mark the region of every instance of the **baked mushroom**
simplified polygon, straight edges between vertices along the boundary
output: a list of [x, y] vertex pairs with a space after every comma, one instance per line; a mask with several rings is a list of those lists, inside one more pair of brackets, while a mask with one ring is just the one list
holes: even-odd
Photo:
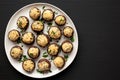
[[19, 46], [15, 46], [11, 48], [10, 53], [11, 57], [17, 60], [18, 60], [22, 57], [23, 53], [23, 49]]
[[73, 49], [73, 44], [69, 41], [67, 40], [63, 42], [61, 46], [63, 52], [66, 53], [70, 53]]
[[29, 48], [27, 52], [29, 57], [33, 59], [35, 59], [39, 57], [40, 53], [40, 49], [36, 46], [33, 46]]
[[57, 15], [59, 16], [56, 16], [55, 21], [56, 24], [60, 26], [61, 26], [65, 25], [66, 21], [66, 20], [65, 16], [61, 15]]
[[35, 66], [35, 62], [33, 60], [29, 59], [28, 59], [24, 61], [23, 61], [22, 65], [23, 69], [27, 72], [32, 72], [34, 70]]
[[50, 9], [45, 9], [42, 14], [42, 18], [46, 21], [52, 21], [54, 18], [54, 12]]
[[22, 29], [26, 30], [28, 28], [29, 22], [28, 18], [25, 16], [20, 16], [17, 21], [17, 26]]
[[63, 66], [65, 65], [65, 59], [61, 56], [57, 56], [53, 61], [53, 62], [56, 67], [60, 69], [64, 67]]
[[73, 36], [74, 31], [72, 27], [68, 26], [66, 26], [63, 30], [64, 37], [65, 36], [69, 38]]
[[8, 36], [9, 40], [13, 41], [13, 42], [17, 41], [20, 37], [20, 32], [18, 30], [12, 29], [14, 30], [9, 31]]
[[47, 50], [48, 54], [50, 54], [52, 56], [56, 56], [58, 54], [59, 50], [59, 45], [55, 43], [53, 43], [49, 45]]
[[41, 32], [44, 28], [44, 24], [40, 21], [34, 21], [31, 26], [31, 27], [33, 31], [39, 33], [37, 32]]
[[48, 31], [48, 35], [53, 39], [60, 39], [60, 38], [62, 34], [61, 35], [61, 31], [58, 27], [54, 26], [51, 26]]
[[45, 34], [39, 34], [37, 37], [36, 41], [38, 45], [42, 47], [46, 47], [49, 43], [49, 37]]
[[38, 68], [41, 72], [45, 72], [50, 71], [51, 65], [51, 63], [46, 59], [40, 59], [38, 63]]
[[35, 38], [34, 34], [30, 32], [27, 32], [23, 34], [22, 37], [22, 42], [26, 44], [33, 44], [35, 40]]
[[29, 13], [30, 17], [34, 20], [38, 20], [40, 18], [41, 12], [37, 7], [32, 7], [34, 8], [31, 8]]

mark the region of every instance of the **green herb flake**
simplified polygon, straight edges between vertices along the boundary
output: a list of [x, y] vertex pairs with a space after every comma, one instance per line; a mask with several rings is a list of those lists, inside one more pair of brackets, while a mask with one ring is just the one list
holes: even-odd
[[47, 52], [44, 52], [42, 56], [42, 57], [46, 57], [44, 58], [48, 57], [48, 56]]
[[23, 55], [23, 61], [27, 60], [28, 59], [26, 55]]
[[43, 73], [43, 71], [41, 71], [38, 69], [35, 70], [39, 73]]
[[54, 35], [55, 35], [55, 32], [54, 31], [50, 32]]
[[46, 6], [43, 6], [42, 9], [45, 9]]
[[18, 44], [21, 43], [21, 38], [19, 37], [17, 41]]
[[52, 22], [46, 23], [48, 24], [48, 26], [52, 26]]
[[65, 60], [67, 61], [67, 60], [69, 56], [68, 55], [64, 55]]
[[73, 36], [69, 39], [73, 42], [75, 41], [73, 40], [75, 40]]
[[50, 73], [53, 71], [49, 70]]
[[33, 57], [33, 54], [32, 53], [28, 54], [32, 57]]

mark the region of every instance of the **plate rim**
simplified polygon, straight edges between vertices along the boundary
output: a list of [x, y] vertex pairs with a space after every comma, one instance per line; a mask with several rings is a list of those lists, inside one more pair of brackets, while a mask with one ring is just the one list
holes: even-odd
[[[78, 33], [75, 25], [70, 16], [68, 16], [66, 12], [60, 8], [50, 3], [42, 2], [38, 2], [36, 3], [31, 3], [24, 6], [20, 8], [16, 11], [15, 10], [15, 14], [14, 12], [13, 14], [9, 19], [7, 25], [5, 29], [4, 42], [5, 53], [9, 62], [15, 70], [22, 74], [22, 75], [26, 75], [25, 76], [38, 79], [47, 78], [54, 76], [64, 71], [65, 70], [72, 64], [76, 57], [78, 52], [79, 42]], [[16, 69], [11, 62], [8, 56], [7, 55], [6, 47], [7, 49], [6, 45], [6, 41], [7, 31], [8, 26], [10, 23], [13, 17], [19, 12], [23, 9], [30, 6], [34, 5], [38, 5], [39, 4], [49, 5], [57, 9], [58, 10], [59, 10], [64, 14], [66, 14], [64, 15], [68, 17], [71, 22], [72, 20], [72, 23], [74, 26], [76, 34], [77, 32], [76, 36], [77, 40], [76, 38], [77, 42], [78, 47], [77, 45], [76, 49], [77, 47], [76, 52], [76, 53], [74, 57], [73, 56], [72, 60], [66, 67], [55, 74], [49, 75], [51, 76], [43, 77], [35, 77], [29, 76]]]

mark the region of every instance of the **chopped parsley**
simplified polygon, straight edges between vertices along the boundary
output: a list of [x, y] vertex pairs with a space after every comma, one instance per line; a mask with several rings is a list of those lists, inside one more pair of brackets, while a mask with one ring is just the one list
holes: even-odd
[[44, 58], [48, 57], [48, 56], [47, 52], [44, 52], [42, 56], [42, 57], [46, 57]]
[[21, 38], [19, 37], [17, 41], [18, 44], [21, 43]]
[[68, 55], [64, 55], [65, 60], [67, 61], [67, 60], [69, 56]]
[[42, 9], [45, 9], [46, 6], [43, 6]]
[[54, 31], [50, 32], [54, 35], [55, 35], [55, 32]]
[[69, 39], [73, 42], [75, 41], [73, 40], [75, 40], [73, 36]]
[[17, 61], [22, 62], [28, 59], [26, 55], [24, 55]]
[[43, 73], [43, 71], [41, 71], [38, 69], [35, 70], [39, 73]]
[[52, 22], [48, 22], [48, 24], [47, 22], [48, 26], [52, 26]]
[[33, 54], [32, 53], [28, 54], [32, 57], [33, 57]]
[[42, 19], [38, 20], [44, 24], [45, 23], [44, 19]]

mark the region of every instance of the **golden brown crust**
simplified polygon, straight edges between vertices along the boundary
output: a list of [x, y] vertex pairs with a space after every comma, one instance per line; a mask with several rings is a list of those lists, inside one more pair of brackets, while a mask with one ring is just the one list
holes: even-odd
[[[68, 41], [70, 40], [66, 40], [62, 42], [61, 47], [62, 51], [65, 53], [70, 53], [73, 49], [73, 45], [72, 42]], [[62, 47], [64, 43], [70, 43], [72, 46], [71, 50], [69, 51], [64, 51], [63, 47]]]
[[[55, 15], [54, 16], [54, 12], [51, 10], [53, 9], [45, 9], [42, 14], [42, 18], [46, 21], [49, 22], [53, 20]], [[45, 19], [43, 16], [44, 12], [46, 11], [49, 10], [51, 13], [52, 11], [52, 18], [50, 19]]]
[[[33, 33], [31, 32], [25, 32], [22, 36], [22, 42], [25, 44], [30, 45], [34, 43], [35, 39], [35, 37]], [[25, 42], [23, 39], [24, 35], [28, 34], [29, 33], [33, 34], [32, 35], [33, 40], [29, 42]], [[31, 38], [30, 37], [30, 39], [31, 39]]]
[[[22, 66], [23, 68], [26, 72], [29, 72], [29, 73], [32, 72], [35, 69], [35, 62], [32, 59], [27, 59], [27, 60], [23, 61]], [[29, 69], [27, 70], [27, 69], [26, 70], [24, 66], [27, 66], [26, 64], [24, 64], [26, 61], [30, 60], [31, 62], [33, 62], [31, 63], [33, 66], [31, 70]], [[33, 64], [32, 63], [33, 63]]]
[[[52, 56], [57, 56], [60, 50], [60, 46], [56, 43], [52, 43], [48, 46], [47, 50], [48, 54], [50, 54]], [[57, 53], [52, 54], [50, 50], [49, 52], [49, 47], [52, 45], [56, 45], [54, 46], [58, 47]]]
[[[27, 30], [25, 29], [27, 29], [29, 25], [29, 21], [27, 17], [25, 16], [20, 16], [17, 21], [17, 26], [21, 29]], [[26, 22], [24, 26], [22, 26], [23, 22], [23, 21], [19, 22], [20, 17], [21, 18], [25, 18], [27, 22]], [[24, 21], [24, 22], [25, 22], [26, 21]]]
[[41, 71], [44, 72], [49, 71], [51, 67], [51, 62], [50, 64], [49, 60], [45, 59], [40, 59], [38, 62], [38, 69], [41, 70], [40, 66], [39, 65], [40, 63], [45, 62], [48, 64], [48, 69]]
[[[18, 30], [14, 29], [8, 32], [8, 36], [9, 40], [12, 40], [10, 41], [16, 42], [20, 37], [20, 32]], [[18, 38], [15, 39], [14, 37], [15, 40], [10, 39], [10, 37], [9, 36], [12, 31], [17, 31], [18, 35]]]
[[[49, 35], [43, 34], [39, 34], [36, 38], [36, 42], [39, 46], [44, 48], [44, 47], [48, 46], [49, 42], [50, 44], [50, 40], [48, 36]], [[38, 43], [38, 38], [40, 35], [44, 35], [46, 38], [48, 42], [44, 45], [44, 46]]]
[[[40, 49], [36, 46], [33, 46], [29, 47], [29, 48], [27, 52], [28, 56], [33, 59], [35, 59], [39, 57], [40, 53]], [[38, 50], [38, 55], [34, 56], [36, 57], [31, 56], [29, 52], [30, 48], [37, 48]]]
[[[29, 12], [29, 16], [34, 20], [38, 20], [40, 18], [41, 12], [37, 7], [32, 7], [34, 8], [31, 8]], [[37, 9], [38, 11], [36, 12], [40, 13], [35, 15], [36, 14], [32, 14], [35, 16], [31, 16], [31, 10], [33, 9]]]
[[[54, 20], [56, 24], [59, 26], [62, 26], [66, 24], [66, 19], [65, 16], [62, 15], [59, 15], [55, 17], [55, 20]], [[59, 20], [59, 22], [57, 22], [57, 18], [61, 16], [64, 18], [64, 20], [61, 19], [61, 20]], [[63, 23], [61, 23], [62, 21], [65, 21]], [[60, 22], [60, 23], [59, 23]]]
[[[63, 31], [63, 35], [68, 38], [72, 37], [74, 33], [74, 31], [72, 27], [68, 26], [64, 27]], [[66, 29], [69, 28], [73, 31], [69, 33], [65, 33], [65, 29]]]
[[[63, 68], [65, 64], [65, 60], [64, 57], [60, 56], [57, 56], [53, 61], [54, 64], [57, 68], [62, 69]], [[54, 63], [56, 62], [54, 62], [57, 57], [58, 59], [58, 57], [62, 59], [63, 61], [63, 62], [62, 66], [59, 66]]]
[[[10, 53], [11, 57], [18, 60], [22, 57], [23, 53], [23, 50], [20, 46], [15, 46], [11, 48]], [[12, 54], [12, 50], [15, 48], [17, 48], [21, 50], [22, 52], [22, 53], [21, 53], [16, 57], [15, 58]]]
[[[35, 29], [34, 30], [33, 25], [36, 21], [35, 21], [31, 24], [31, 28], [34, 32], [39, 33], [43, 31], [44, 30], [44, 24], [42, 22], [38, 21], [41, 22], [39, 24], [39, 29]], [[40, 26], [43, 27], [41, 30], [40, 27]], [[40, 24], [41, 23], [41, 26]]]
[[[62, 34], [62, 32], [60, 28], [55, 26], [51, 26], [48, 31], [48, 36], [49, 34], [50, 38], [55, 39], [56, 39], [56, 40], [61, 38]], [[54, 32], [49, 31], [53, 28], [57, 28], [60, 32], [59, 36], [58, 34], [55, 34], [57, 33], [52, 30]]]

